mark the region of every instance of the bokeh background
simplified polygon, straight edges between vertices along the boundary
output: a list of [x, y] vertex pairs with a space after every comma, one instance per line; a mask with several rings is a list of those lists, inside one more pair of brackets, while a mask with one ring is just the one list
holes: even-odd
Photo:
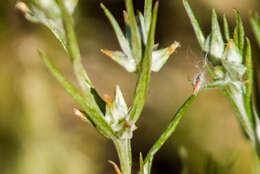
[[[59, 44], [54, 37], [45, 27], [27, 22], [22, 15], [14, 9], [15, 0], [1, 0], [0, 5], [0, 149], [0, 174], [114, 174], [113, 168], [106, 160], [112, 160], [118, 162], [112, 143], [97, 133], [93, 128], [77, 119], [73, 114], [72, 108], [77, 106], [70, 97], [47, 71], [37, 54], [36, 50], [41, 49], [47, 52], [54, 62], [74, 84], [75, 80], [69, 60]], [[225, 99], [223, 94], [216, 90], [209, 90], [202, 93], [186, 114], [174, 134], [156, 156], [153, 169], [153, 174], [178, 174], [182, 172], [187, 172], [191, 174], [218, 174], [222, 173], [241, 174], [257, 174], [253, 159], [254, 155], [252, 149], [240, 130], [239, 124], [229, 102]], [[160, 0], [160, 6], [157, 33], [157, 40], [161, 46], [166, 46], [176, 40], [180, 42], [182, 46], [170, 59], [164, 68], [158, 73], [153, 73], [147, 102], [133, 140], [133, 149], [134, 171], [137, 172], [139, 152], [145, 154], [167, 125], [178, 108], [191, 93], [192, 89], [191, 81], [195, 73], [202, 71], [203, 56], [183, 7], [181, 0]], [[76, 28], [85, 67], [100, 94], [108, 94], [112, 96], [116, 85], [120, 85], [128, 104], [131, 104], [137, 76], [129, 73], [100, 52], [100, 48], [115, 49], [119, 47], [111, 26], [102, 11], [99, 5], [102, 1], [110, 9], [119, 21], [123, 23], [122, 11], [124, 7], [124, 0], [80, 0], [75, 16]], [[256, 0], [190, 0], [191, 5], [204, 31], [208, 32], [210, 28], [211, 9], [215, 7], [219, 14], [225, 13], [234, 26], [234, 8], [239, 10], [244, 20], [247, 36], [252, 38], [256, 71], [258, 75], [260, 51], [256, 46], [248, 18], [249, 10], [260, 10], [260, 2]], [[143, 0], [135, 0], [135, 9], [143, 10]]]

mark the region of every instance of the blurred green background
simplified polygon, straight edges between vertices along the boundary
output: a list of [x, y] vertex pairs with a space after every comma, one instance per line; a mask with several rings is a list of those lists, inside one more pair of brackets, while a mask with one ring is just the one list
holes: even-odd
[[[38, 56], [36, 50], [40, 48], [48, 53], [57, 66], [64, 72], [71, 81], [75, 82], [69, 60], [59, 44], [49, 31], [42, 26], [28, 23], [22, 15], [14, 9], [15, 0], [1, 0], [0, 5], [0, 118], [0, 174], [114, 174], [113, 168], [106, 160], [118, 161], [115, 150], [111, 142], [104, 138], [88, 125], [75, 118], [72, 109], [77, 106], [70, 97], [47, 71]], [[222, 173], [241, 174], [249, 174], [254, 172], [253, 151], [241, 132], [236, 116], [229, 102], [225, 99], [223, 94], [216, 90], [210, 90], [203, 92], [185, 115], [176, 132], [156, 156], [153, 169], [153, 174], [176, 174], [187, 172], [191, 174], [218, 174]], [[163, 47], [176, 40], [180, 42], [182, 46], [170, 59], [164, 68], [158, 73], [153, 73], [148, 99], [133, 140], [134, 172], [138, 170], [138, 158], [140, 152], [146, 153], [164, 129], [177, 109], [192, 92], [191, 80], [196, 72], [203, 71], [202, 66], [204, 57], [197, 42], [193, 31], [183, 7], [181, 0], [160, 0], [160, 6], [157, 33], [157, 40]], [[134, 89], [137, 77], [127, 72], [100, 52], [100, 48], [115, 49], [119, 47], [111, 26], [102, 11], [99, 5], [102, 1], [110, 9], [119, 21], [123, 23], [122, 11], [124, 7], [124, 0], [80, 0], [75, 17], [78, 37], [85, 67], [100, 94], [108, 94], [113, 96], [115, 85], [120, 85], [129, 105], [131, 104]], [[244, 20], [247, 36], [251, 38], [254, 48], [255, 69], [258, 75], [260, 51], [256, 46], [248, 20], [248, 12], [253, 9], [260, 11], [260, 2], [256, 0], [190, 0], [191, 5], [205, 32], [209, 31], [210, 27], [211, 9], [215, 8], [219, 13], [226, 13], [230, 21], [234, 24], [233, 8], [239, 9]], [[143, 10], [143, 0], [134, 0], [136, 9]]]

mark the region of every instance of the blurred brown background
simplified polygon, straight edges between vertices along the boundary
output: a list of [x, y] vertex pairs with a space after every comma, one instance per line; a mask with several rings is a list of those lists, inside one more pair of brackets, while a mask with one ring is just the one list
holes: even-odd
[[[59, 44], [49, 31], [42, 26], [28, 23], [21, 14], [14, 9], [15, 0], [1, 0], [0, 5], [0, 117], [0, 174], [110, 174], [115, 173], [107, 160], [117, 161], [116, 153], [111, 142], [99, 135], [93, 128], [77, 119], [73, 115], [72, 109], [77, 106], [70, 97], [47, 71], [37, 54], [36, 50], [40, 48], [48, 53], [57, 66], [64, 72], [71, 81], [75, 82], [69, 60]], [[211, 169], [206, 169], [208, 165], [224, 168], [233, 167], [226, 173], [239, 174], [249, 174], [253, 172], [252, 149], [243, 136], [233, 110], [223, 94], [216, 90], [211, 90], [203, 92], [185, 115], [176, 132], [156, 156], [153, 169], [153, 174], [180, 174], [184, 166], [192, 174], [210, 174]], [[170, 59], [164, 68], [158, 73], [153, 73], [148, 99], [133, 140], [134, 166], [136, 172], [138, 168], [138, 157], [140, 152], [145, 154], [164, 129], [177, 109], [191, 93], [192, 89], [190, 81], [195, 73], [201, 71], [203, 57], [193, 31], [183, 7], [181, 0], [160, 0], [160, 7], [157, 32], [157, 40], [161, 46], [166, 46], [176, 40], [180, 42], [182, 46]], [[86, 69], [100, 93], [112, 95], [116, 84], [120, 85], [130, 106], [136, 81], [136, 76], [127, 72], [100, 52], [100, 48], [115, 49], [119, 47], [111, 26], [102, 11], [99, 5], [102, 1], [108, 7], [122, 24], [122, 11], [124, 7], [124, 0], [81, 0], [75, 16], [76, 20], [76, 28]], [[255, 66], [258, 73], [260, 50], [256, 48], [255, 40], [248, 22], [248, 11], [254, 9], [260, 11], [258, 0], [190, 0], [191, 5], [204, 31], [208, 32], [210, 28], [210, 17], [211, 9], [215, 7], [219, 14], [226, 13], [230, 21], [234, 24], [233, 8], [239, 9], [244, 20], [247, 35], [254, 44], [254, 52]], [[134, 0], [136, 9], [143, 10], [143, 0]]]

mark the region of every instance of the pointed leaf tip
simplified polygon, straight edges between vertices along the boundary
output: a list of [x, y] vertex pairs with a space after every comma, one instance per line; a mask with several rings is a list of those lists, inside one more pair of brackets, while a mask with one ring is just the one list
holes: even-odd
[[135, 72], [136, 70], [136, 66], [135, 61], [131, 58], [127, 57], [123, 52], [119, 51], [113, 51], [101, 49], [101, 52], [109, 57], [123, 67], [129, 72]]
[[259, 49], [260, 47], [260, 22], [259, 17], [260, 17], [258, 13], [256, 12], [251, 12], [250, 16], [250, 20], [251, 26], [253, 30], [254, 34], [258, 44]]
[[205, 37], [196, 18], [187, 0], [183, 0], [183, 4], [185, 8], [187, 14], [190, 20], [192, 25], [195, 32], [195, 34], [200, 45], [203, 50], [205, 50]]
[[166, 48], [155, 51], [153, 51], [152, 58], [152, 65], [151, 70], [155, 72], [158, 72], [163, 66], [167, 61], [169, 58], [175, 51], [179, 46], [180, 48], [180, 46], [179, 42], [176, 42], [176, 41], [168, 47]]
[[113, 54], [112, 51], [104, 49], [99, 50], [104, 54], [111, 58], [112, 58]]
[[236, 22], [235, 33], [234, 31], [235, 35], [234, 37], [235, 41], [235, 42], [240, 51], [240, 52], [243, 56], [244, 52], [245, 36], [245, 30], [244, 32], [243, 22], [240, 15], [239, 11], [235, 10]]
[[79, 109], [75, 108], [73, 108], [74, 115], [81, 120], [81, 121], [86, 122], [95, 127], [96, 127], [95, 123], [88, 117], [84, 111], [80, 111]]
[[224, 48], [224, 42], [222, 36], [221, 30], [219, 24], [217, 14], [214, 8], [212, 11], [212, 28], [211, 26], [212, 32], [211, 37], [209, 45], [208, 45], [204, 47], [208, 47], [210, 54], [216, 57], [217, 58], [221, 58], [223, 56]]
[[104, 94], [104, 100], [106, 103], [107, 104], [111, 104], [113, 101], [112, 97], [110, 95], [106, 94]]
[[137, 23], [134, 9], [132, 0], [126, 0], [126, 6], [128, 17], [129, 24], [131, 31], [131, 43], [133, 58], [134, 56], [135, 60], [137, 63], [138, 65], [141, 61], [142, 55], [142, 46], [141, 37]]
[[116, 173], [117, 174], [121, 174], [121, 173], [120, 169], [116, 163], [110, 160], [107, 161], [113, 166], [113, 167]]
[[246, 88], [246, 97], [245, 95], [246, 103], [247, 107], [250, 108], [251, 103], [252, 99], [252, 96], [254, 84], [254, 74], [253, 67], [252, 52], [250, 40], [247, 37], [246, 42], [246, 54], [245, 59], [247, 71], [246, 72], [246, 81], [247, 79]]
[[176, 49], [182, 46], [181, 45], [179, 42], [175, 41], [173, 44], [172, 43], [168, 49], [168, 54], [170, 55], [175, 52]]
[[223, 16], [223, 21], [224, 29], [225, 39], [226, 41], [230, 40], [230, 34], [228, 21], [225, 14]]
[[27, 6], [28, 5], [21, 1], [18, 1], [15, 6], [16, 9], [20, 11], [24, 14], [31, 12], [30, 11], [29, 7]]
[[122, 50], [128, 57], [132, 58], [132, 54], [129, 42], [128, 41], [121, 29], [120, 26], [111, 12], [101, 3], [101, 7], [104, 11], [105, 14], [109, 20], [113, 28], [117, 38], [119, 42], [119, 44]]

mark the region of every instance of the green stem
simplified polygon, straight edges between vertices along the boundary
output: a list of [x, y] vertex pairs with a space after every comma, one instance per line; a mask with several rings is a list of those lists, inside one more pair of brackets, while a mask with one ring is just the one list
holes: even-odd
[[[102, 109], [101, 105], [103, 105], [104, 105], [104, 103], [102, 99], [101, 101], [101, 98], [95, 90], [93, 85], [88, 76], [81, 61], [81, 56], [76, 35], [74, 28], [73, 21], [73, 19], [71, 15], [68, 11], [64, 4], [64, 0], [56, 0], [56, 1], [60, 8], [62, 13], [62, 18], [65, 31], [65, 36], [66, 36], [68, 52], [72, 62], [74, 70], [74, 73], [83, 91], [85, 100], [89, 103], [91, 103], [93, 112], [97, 113], [97, 114], [99, 118], [104, 124], [100, 124], [96, 123], [98, 127], [98, 128], [102, 133], [110, 138], [114, 138], [114, 133], [110, 125], [105, 121], [103, 116], [104, 116], [101, 110]], [[98, 100], [102, 102], [100, 106], [97, 104]], [[97, 103], [96, 101], [97, 98]]]
[[124, 174], [131, 174], [132, 162], [131, 142], [131, 140], [129, 139], [114, 139], [113, 142], [116, 148], [117, 152], [120, 162], [121, 173]]
[[136, 122], [139, 118], [143, 110], [143, 109], [148, 91], [151, 75], [151, 74], [152, 54], [154, 45], [155, 34], [157, 17], [158, 9], [158, 2], [156, 2], [153, 12], [153, 16], [150, 30], [149, 32], [147, 44], [145, 50], [144, 56], [142, 60], [141, 69], [139, 76], [139, 77], [135, 91], [134, 99], [132, 108], [130, 112], [130, 120], [132, 123], [136, 123]]
[[182, 118], [184, 114], [196, 98], [197, 98], [198, 94], [194, 95], [193, 95], [188, 98], [183, 105], [182, 105], [174, 116], [169, 125], [167, 128], [156, 142], [152, 147], [148, 153], [145, 159], [144, 164], [147, 165], [148, 163], [148, 173], [150, 173], [152, 163], [154, 156], [164, 144], [169, 138], [175, 130], [178, 124]]
[[88, 77], [88, 76], [82, 64], [81, 60], [81, 56], [79, 47], [73, 24], [73, 19], [72, 17], [66, 8], [63, 1], [61, 0], [56, 0], [62, 12], [63, 18], [63, 24], [64, 26], [67, 43], [67, 47], [68, 49], [69, 55], [73, 64], [74, 72], [84, 92], [85, 93], [91, 89], [89, 88], [93, 88], [93, 85]]
[[[238, 118], [240, 122], [242, 127], [245, 131], [251, 141], [255, 144], [255, 134], [253, 129], [253, 125], [251, 124], [250, 123], [249, 118], [253, 116], [252, 115], [248, 115], [248, 113], [245, 107], [244, 102], [239, 103], [235, 102], [238, 101], [225, 86], [222, 90], [232, 105], [234, 109], [238, 114]], [[243, 98], [242, 96], [240, 100], [244, 99]]]

